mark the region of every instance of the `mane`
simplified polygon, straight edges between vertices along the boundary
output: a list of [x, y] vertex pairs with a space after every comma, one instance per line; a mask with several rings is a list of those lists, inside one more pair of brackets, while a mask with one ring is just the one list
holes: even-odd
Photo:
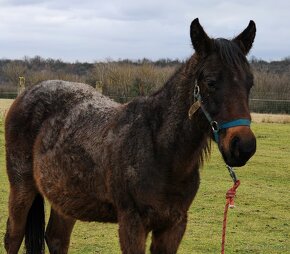
[[230, 68], [239, 67], [246, 65], [248, 65], [248, 62], [244, 54], [240, 48], [235, 42], [225, 39], [221, 38], [219, 38], [214, 40], [214, 47], [216, 51], [219, 55], [224, 64], [228, 65]]
[[[188, 93], [193, 94], [193, 80], [196, 73], [196, 67], [198, 63], [198, 58], [195, 54], [188, 59], [180, 66], [175, 71], [172, 75], [165, 83], [163, 86], [149, 96], [148, 98], [151, 105], [158, 104], [162, 101], [162, 105], [166, 105], [166, 110], [169, 107], [173, 107], [170, 109], [170, 113], [175, 112], [174, 106], [175, 108], [178, 101], [184, 101], [181, 103], [186, 104], [184, 98], [188, 97]], [[199, 167], [203, 166], [205, 161], [209, 158], [211, 151], [211, 142], [210, 138], [211, 132], [205, 133], [205, 135], [199, 146], [194, 153], [193, 156]], [[202, 123], [196, 118], [192, 120], [192, 125], [200, 129], [205, 129], [204, 123]], [[168, 99], [173, 98], [171, 106], [168, 102], [164, 102], [164, 98]], [[186, 126], [189, 122], [187, 120], [186, 123], [183, 123], [182, 126]], [[186, 110], [186, 117], [189, 108], [190, 104]], [[182, 95], [182, 98], [175, 96]], [[158, 112], [155, 109], [154, 112]], [[208, 125], [207, 121], [205, 125]], [[188, 126], [187, 126], [189, 128], [193, 128]]]

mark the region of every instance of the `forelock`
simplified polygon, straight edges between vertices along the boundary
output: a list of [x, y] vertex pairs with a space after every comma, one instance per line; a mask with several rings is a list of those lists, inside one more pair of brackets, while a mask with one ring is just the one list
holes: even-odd
[[243, 53], [239, 46], [234, 42], [226, 39], [220, 38], [214, 40], [214, 50], [216, 51], [223, 63], [227, 65], [232, 68], [241, 68], [246, 65], [248, 65], [248, 62], [245, 55]]

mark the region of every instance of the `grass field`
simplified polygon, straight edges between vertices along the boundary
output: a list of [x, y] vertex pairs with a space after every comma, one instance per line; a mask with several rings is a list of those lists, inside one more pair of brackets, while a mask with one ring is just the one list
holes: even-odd
[[[284, 253], [290, 253], [290, 130], [290, 124], [260, 123], [254, 123], [252, 127], [256, 135], [258, 144], [257, 153], [246, 166], [238, 170], [237, 173], [241, 181], [241, 185], [238, 190], [235, 209], [229, 211], [226, 251], [227, 254], [234, 253], [264, 253], [269, 254]], [[201, 186], [189, 212], [189, 223], [178, 253], [183, 254], [193, 253], [198, 254], [205, 254], [220, 253], [221, 233], [225, 195], [226, 190], [231, 187], [232, 183], [220, 155], [214, 146], [212, 156], [201, 171]], [[111, 254], [120, 253], [118, 241], [117, 226], [110, 224], [77, 222], [72, 236], [70, 252], [75, 254], [98, 253]], [[7, 215], [8, 183], [5, 171], [3, 125], [3, 117], [0, 117], [0, 249], [0, 253], [4, 253], [3, 240]], [[47, 204], [47, 219], [49, 215], [49, 208]]]

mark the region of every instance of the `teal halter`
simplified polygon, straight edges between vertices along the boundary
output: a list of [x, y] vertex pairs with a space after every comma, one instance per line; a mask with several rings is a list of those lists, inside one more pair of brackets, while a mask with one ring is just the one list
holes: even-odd
[[[202, 103], [202, 99], [200, 93], [200, 89], [197, 83], [197, 80], [195, 80], [194, 95], [194, 97], [196, 101], [192, 106], [189, 112], [189, 117], [190, 119], [192, 115], [199, 107], [200, 107], [210, 124], [214, 135], [214, 139], [217, 144], [219, 140], [219, 133], [222, 129], [226, 129], [238, 126], [250, 126], [251, 122], [249, 119], [238, 119], [227, 122], [219, 123], [213, 119], [205, 108]], [[192, 109], [193, 107], [193, 112], [190, 112]]]

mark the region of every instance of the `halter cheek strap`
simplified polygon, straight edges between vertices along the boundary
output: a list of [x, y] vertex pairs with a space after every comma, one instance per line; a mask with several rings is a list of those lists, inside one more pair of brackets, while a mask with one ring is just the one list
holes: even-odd
[[251, 122], [249, 119], [236, 119], [228, 122], [218, 123], [217, 121], [213, 120], [208, 111], [207, 111], [202, 103], [202, 99], [200, 93], [200, 89], [197, 83], [197, 80], [195, 80], [194, 95], [195, 100], [196, 100], [190, 108], [188, 113], [189, 117], [190, 120], [194, 114], [200, 107], [210, 124], [214, 135], [214, 139], [217, 144], [219, 140], [219, 133], [222, 129], [226, 129], [238, 126], [250, 126]]

